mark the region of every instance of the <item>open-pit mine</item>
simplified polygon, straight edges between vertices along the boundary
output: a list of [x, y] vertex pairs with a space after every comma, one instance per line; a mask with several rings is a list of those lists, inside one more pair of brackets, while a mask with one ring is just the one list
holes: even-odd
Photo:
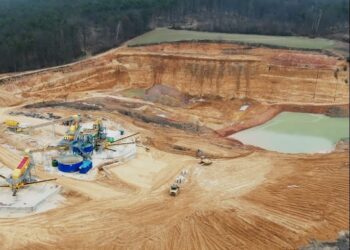
[[0, 249], [263, 249], [296, 249], [306, 246], [314, 239], [321, 241], [336, 241], [340, 232], [349, 230], [349, 64], [345, 58], [327, 53], [225, 43], [195, 42], [178, 42], [130, 47], [125, 45], [96, 56], [63, 66], [33, 71], [0, 75], [0, 206]]

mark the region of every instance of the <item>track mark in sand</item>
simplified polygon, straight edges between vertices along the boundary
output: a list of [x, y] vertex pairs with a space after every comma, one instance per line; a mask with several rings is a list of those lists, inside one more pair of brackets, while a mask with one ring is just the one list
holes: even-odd
[[22, 158], [21, 156], [20, 156], [15, 152], [5, 147], [0, 145], [0, 162], [1, 162], [6, 166], [12, 169], [16, 168], [18, 163], [19, 163]]
[[238, 197], [252, 190], [257, 186], [264, 182], [267, 176], [273, 168], [273, 163], [267, 158], [255, 153], [247, 156], [229, 160], [217, 160], [211, 165], [207, 167], [204, 166], [196, 169], [194, 173], [194, 179], [202, 189], [211, 194], [210, 199], [217, 200], [217, 196], [219, 200], [223, 197]]
[[77, 180], [70, 179], [68, 178], [60, 177], [57, 181], [57, 183], [67, 188], [75, 191], [82, 194], [91, 199], [97, 200], [101, 200], [115, 197], [119, 197], [125, 195], [125, 193], [114, 189], [115, 188], [109, 187], [101, 183], [92, 182]]
[[[292, 171], [285, 175], [282, 175], [269, 182], [265, 183], [257, 188], [252, 192], [244, 196], [244, 199], [263, 209], [272, 218], [281, 218], [281, 222], [287, 227], [296, 229], [310, 239], [316, 235], [318, 239], [327, 239], [332, 232], [335, 238], [339, 230], [348, 227], [349, 211], [349, 168], [343, 165], [349, 163], [349, 158], [346, 154], [338, 153], [331, 153], [333, 154], [319, 156], [312, 159], [295, 159], [285, 160], [283, 164], [291, 166]], [[319, 228], [324, 226], [327, 225], [327, 233]], [[288, 217], [288, 221], [284, 220]], [[340, 163], [343, 160], [344, 164]], [[341, 196], [335, 194], [342, 194]]]
[[149, 152], [139, 151], [135, 159], [131, 160], [124, 164], [108, 169], [112, 172], [120, 179], [124, 182], [129, 183], [133, 186], [138, 186], [142, 191], [149, 190], [153, 190], [157, 189], [166, 183], [178, 173], [182, 169], [192, 164], [193, 166], [193, 157], [182, 156], [180, 161], [177, 155], [160, 151], [154, 148]]

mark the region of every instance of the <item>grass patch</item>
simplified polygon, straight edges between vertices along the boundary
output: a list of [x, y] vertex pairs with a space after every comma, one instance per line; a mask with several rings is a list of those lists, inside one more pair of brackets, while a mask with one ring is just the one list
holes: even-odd
[[269, 46], [311, 50], [328, 50], [335, 49], [338, 45], [338, 43], [332, 40], [320, 38], [313, 38], [293, 36], [274, 36], [262, 35], [240, 34], [214, 33], [210, 32], [203, 32], [183, 30], [175, 30], [164, 28], [159, 28], [146, 33], [129, 41], [127, 44], [130, 46], [137, 46], [169, 42], [190, 41], [218, 41], [233, 42], [256, 45], [265, 45]]
[[130, 88], [132, 89], [127, 89], [120, 92], [121, 95], [125, 97], [132, 98], [138, 98], [143, 99], [146, 90], [142, 88]]

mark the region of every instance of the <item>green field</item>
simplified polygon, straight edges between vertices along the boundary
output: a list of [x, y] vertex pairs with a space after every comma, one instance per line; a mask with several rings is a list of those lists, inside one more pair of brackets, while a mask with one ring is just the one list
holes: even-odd
[[142, 99], [144, 97], [145, 93], [145, 89], [139, 88], [130, 88], [132, 89], [127, 89], [120, 92], [121, 95], [125, 97], [132, 98], [138, 98]]
[[130, 46], [135, 46], [151, 44], [156, 44], [166, 42], [191, 41], [206, 41], [204, 40], [234, 42], [248, 44], [258, 44], [270, 46], [291, 48], [296, 49], [323, 50], [331, 50], [339, 48], [339, 42], [327, 39], [317, 38], [312, 38], [292, 36], [273, 36], [261, 35], [239, 34], [213, 33], [209, 32], [202, 32], [182, 30], [173, 30], [165, 28], [158, 28], [135, 38], [126, 43]]

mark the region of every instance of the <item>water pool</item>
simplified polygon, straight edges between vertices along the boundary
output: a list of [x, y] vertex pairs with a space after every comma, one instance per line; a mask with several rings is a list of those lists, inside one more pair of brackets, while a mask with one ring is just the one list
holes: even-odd
[[245, 144], [252, 145], [272, 151], [287, 153], [323, 153], [332, 151], [338, 141], [349, 137], [349, 118], [334, 118], [323, 115], [317, 114], [286, 112], [282, 112], [274, 118], [262, 125], [245, 130], [234, 134], [228, 137], [238, 140]]

